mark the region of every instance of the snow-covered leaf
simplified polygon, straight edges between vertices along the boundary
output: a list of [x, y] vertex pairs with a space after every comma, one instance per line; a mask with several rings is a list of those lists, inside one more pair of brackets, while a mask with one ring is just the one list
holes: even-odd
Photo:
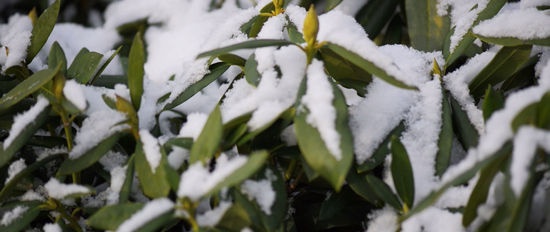
[[92, 52], [85, 48], [82, 48], [76, 56], [67, 70], [67, 74], [69, 78], [74, 78], [78, 82], [82, 84], [88, 83], [92, 78], [96, 72], [96, 70], [103, 56], [102, 54], [96, 52]]
[[141, 33], [137, 33], [134, 38], [130, 51], [128, 63], [128, 86], [130, 90], [130, 94], [131, 100], [133, 105], [136, 110], [140, 108], [141, 99], [143, 94], [144, 89], [143, 84], [144, 78], [145, 50], [143, 42], [141, 37]]
[[18, 202], [2, 206], [0, 209], [0, 215], [2, 215], [0, 219], [0, 230], [8, 232], [15, 232], [22, 231], [39, 215], [40, 211], [39, 207], [42, 202], [33, 201], [31, 202]]
[[122, 232], [143, 231], [157, 231], [164, 226], [174, 219], [174, 203], [170, 200], [166, 198], [157, 198], [147, 203], [138, 211], [131, 215], [131, 217], [120, 224], [116, 231]]
[[436, 158], [436, 162], [435, 167], [436, 175], [440, 176], [443, 174], [450, 164], [452, 148], [452, 141], [454, 137], [452, 117], [452, 111], [451, 104], [449, 101], [449, 93], [442, 88], [442, 111], [441, 116], [442, 124], [438, 140], [438, 150]]
[[44, 85], [52, 79], [59, 71], [61, 66], [58, 66], [53, 69], [47, 69], [39, 71], [35, 73], [29, 77], [5, 94], [0, 99], [0, 113], [1, 113], [7, 110], [12, 106], [16, 104], [26, 97], [40, 89]]
[[189, 161], [192, 164], [199, 161], [205, 163], [217, 152], [221, 143], [223, 133], [223, 129], [221, 112], [219, 106], [216, 106], [208, 118], [199, 136], [192, 146]]
[[350, 61], [326, 47], [322, 47], [319, 51], [322, 59], [324, 63], [328, 74], [344, 87], [351, 88], [357, 91], [358, 95], [363, 96], [366, 94], [366, 86], [372, 82], [372, 75], [364, 69], [359, 67]]
[[103, 207], [89, 218], [87, 221], [89, 225], [97, 229], [106, 230], [116, 230], [119, 226], [121, 224], [128, 219], [134, 214], [140, 210], [144, 207], [144, 203], [125, 203], [121, 204], [113, 205]]
[[57, 20], [60, 9], [61, 1], [57, 0], [43, 12], [34, 24], [32, 31], [31, 42], [27, 50], [27, 57], [26, 59], [27, 63], [30, 63], [38, 53], [47, 41], [49, 36], [53, 29]]
[[141, 184], [142, 189], [145, 195], [154, 198], [164, 197], [168, 195], [171, 187], [167, 177], [166, 164], [166, 158], [164, 154], [157, 154], [162, 157], [160, 157], [159, 164], [153, 173], [151, 165], [146, 157], [145, 151], [142, 143], [138, 143], [134, 154], [135, 160], [135, 168], [136, 172]]
[[219, 48], [201, 53], [196, 58], [210, 57], [214, 57], [237, 50], [245, 49], [249, 49], [265, 47], [281, 46], [292, 45], [297, 45], [287, 40], [265, 39], [256, 39], [254, 40], [250, 40], [225, 47]]
[[77, 197], [90, 194], [92, 192], [90, 188], [81, 185], [75, 184], [66, 184], [61, 182], [52, 176], [49, 181], [44, 185], [45, 190], [49, 197], [54, 199], [61, 200], [67, 198], [73, 197]]
[[400, 137], [402, 133], [405, 129], [405, 125], [404, 122], [401, 122], [392, 130], [390, 132], [379, 145], [373, 153], [371, 157], [357, 167], [358, 172], [364, 172], [369, 171], [374, 169], [383, 163], [390, 152], [389, 145], [392, 137]]

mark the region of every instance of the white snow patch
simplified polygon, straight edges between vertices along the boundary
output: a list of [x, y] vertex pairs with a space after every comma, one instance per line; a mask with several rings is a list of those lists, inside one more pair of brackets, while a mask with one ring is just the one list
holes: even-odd
[[403, 232], [437, 231], [460, 232], [466, 231], [462, 224], [462, 214], [458, 213], [452, 213], [446, 210], [433, 207], [430, 207], [425, 210], [413, 216], [407, 220], [403, 222], [402, 226]]
[[10, 165], [8, 169], [8, 176], [5, 181], [5, 185], [6, 184], [18, 174], [22, 171], [27, 167], [23, 158], [20, 158], [20, 159], [10, 164]]
[[141, 227], [152, 220], [161, 215], [168, 212], [174, 208], [174, 203], [167, 198], [159, 198], [153, 200], [149, 202], [139, 211], [134, 214], [120, 225], [117, 230], [119, 232], [128, 232], [137, 231]]
[[317, 128], [327, 148], [337, 161], [342, 158], [342, 152], [340, 148], [340, 134], [337, 132], [335, 123], [336, 119], [336, 110], [333, 105], [333, 101], [334, 97], [333, 90], [331, 83], [324, 71], [323, 62], [314, 59], [307, 70], [307, 87], [305, 95], [302, 96], [301, 102], [303, 105], [309, 112], [306, 118], [307, 123], [316, 128]]
[[398, 228], [398, 217], [393, 209], [389, 207], [385, 207], [385, 208], [375, 211], [371, 214], [369, 216], [370, 221], [368, 225], [367, 232], [373, 232], [396, 231]]
[[249, 200], [255, 200], [258, 204], [262, 210], [264, 212], [268, 215], [271, 215], [271, 208], [274, 202], [275, 202], [276, 194], [271, 184], [272, 181], [276, 180], [276, 178], [271, 171], [266, 171], [267, 179], [264, 179], [256, 181], [252, 180], [245, 180], [241, 186], [241, 191], [247, 196]]
[[62, 230], [60, 226], [58, 225], [60, 224], [54, 223], [48, 223], [43, 226], [43, 228], [44, 232], [62, 232]]
[[9, 225], [20, 217], [21, 217], [23, 213], [25, 213], [28, 209], [28, 207], [24, 206], [17, 206], [11, 210], [4, 213], [1, 220], [0, 221], [0, 225], [4, 226], [8, 226]]
[[514, 138], [513, 154], [510, 168], [511, 180], [511, 187], [517, 197], [521, 196], [526, 183], [527, 183], [531, 174], [533, 160], [536, 154], [536, 150], [539, 145], [548, 151], [550, 147], [550, 134], [546, 131], [528, 126], [524, 126], [519, 129]]
[[119, 198], [119, 194], [124, 184], [124, 182], [126, 178], [126, 174], [127, 166], [123, 166], [125, 167], [119, 167], [113, 168], [110, 172], [111, 179], [110, 180], [110, 191], [108, 196], [107, 197], [107, 203], [110, 204], [114, 204], [118, 202]]
[[65, 184], [60, 182], [56, 179], [54, 178], [50, 178], [50, 179], [44, 186], [47, 192], [49, 197], [60, 200], [70, 195], [79, 194], [86, 194], [90, 193], [90, 189], [86, 187], [80, 185], [74, 184]]
[[180, 168], [183, 164], [188, 158], [190, 154], [189, 150], [182, 148], [177, 147], [173, 147], [173, 149], [170, 153], [167, 158], [169, 164], [172, 168], [176, 170]]
[[221, 202], [217, 207], [202, 214], [196, 216], [197, 223], [201, 226], [208, 227], [214, 227], [222, 218], [227, 210], [231, 207], [232, 203], [228, 202]]
[[11, 144], [19, 135], [23, 130], [31, 124], [35, 123], [37, 116], [49, 105], [49, 101], [41, 95], [37, 99], [37, 103], [27, 111], [21, 114], [15, 115], [12, 126], [10, 130], [8, 138], [4, 139], [3, 150], [7, 149]]
[[538, 10], [535, 8], [525, 8], [527, 9], [508, 10], [504, 10], [492, 18], [481, 22], [473, 28], [473, 32], [485, 37], [495, 37], [499, 38], [504, 37], [511, 37], [524, 40], [537, 39], [544, 39], [550, 37], [550, 15], [546, 12]]
[[18, 65], [23, 61], [24, 61], [27, 55], [27, 48], [30, 43], [31, 32], [33, 27], [32, 23], [29, 17], [25, 15], [15, 14], [8, 19], [8, 24], [0, 24], [0, 65], [2, 68], [1, 72], [5, 72], [10, 67]]
[[207, 114], [201, 113], [192, 113], [188, 115], [187, 116], [187, 121], [180, 130], [179, 137], [188, 137], [193, 138], [193, 141], [197, 139], [201, 133], [203, 128], [206, 123], [208, 116]]
[[103, 167], [106, 171], [110, 171], [123, 165], [127, 163], [128, 157], [118, 152], [110, 151], [103, 155], [99, 161]]
[[87, 106], [86, 97], [80, 84], [73, 80], [69, 80], [65, 82], [65, 85], [63, 89], [63, 93], [65, 96], [67, 100], [68, 100], [81, 111], [85, 110]]
[[150, 134], [148, 130], [139, 130], [140, 138], [143, 144], [143, 148], [145, 155], [145, 157], [148, 162], [152, 172], [154, 174], [157, 168], [160, 164], [162, 156], [161, 156], [159, 144], [157, 139]]
[[29, 190], [26, 192], [18, 198], [22, 201], [45, 201], [45, 197], [39, 193], [32, 190]]

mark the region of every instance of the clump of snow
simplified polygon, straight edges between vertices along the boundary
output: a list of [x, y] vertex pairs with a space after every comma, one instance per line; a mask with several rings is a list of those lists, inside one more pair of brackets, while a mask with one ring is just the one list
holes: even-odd
[[10, 164], [10, 165], [8, 169], [8, 176], [5, 181], [5, 185], [6, 184], [18, 174], [22, 171], [27, 167], [23, 158], [20, 158], [20, 159]]
[[1, 72], [5, 72], [9, 67], [17, 65], [24, 61], [27, 55], [27, 48], [30, 43], [31, 32], [33, 27], [31, 20], [28, 16], [24, 15], [14, 14], [8, 20], [8, 24], [0, 24], [0, 65], [2, 68]]
[[48, 223], [43, 226], [43, 228], [44, 232], [62, 232], [62, 230], [60, 226], [58, 225], [60, 224], [54, 223]]
[[172, 168], [176, 170], [180, 168], [183, 163], [189, 158], [190, 154], [189, 150], [177, 147], [173, 147], [173, 149], [170, 153], [167, 158], [169, 164]]
[[69, 154], [69, 158], [74, 159], [78, 158], [97, 145], [106, 138], [130, 127], [126, 124], [120, 124], [126, 120], [126, 116], [122, 113], [112, 110], [105, 110], [103, 111], [92, 112], [83, 122], [82, 126], [76, 135], [75, 140], [75, 145]]
[[47, 148], [40, 151], [38, 153], [37, 161], [39, 161], [44, 159], [50, 156], [60, 154], [64, 154], [68, 153], [68, 149], [65, 147], [55, 147], [53, 148]]
[[128, 157], [118, 152], [110, 151], [103, 155], [102, 157], [99, 161], [106, 171], [110, 171], [125, 164], [127, 162], [128, 158]]
[[[443, 209], [439, 209], [434, 207], [429, 207], [429, 208], [417, 214], [402, 223], [402, 229], [404, 232], [429, 231], [438, 231], [461, 232], [466, 231], [462, 224], [462, 214], [458, 213], [452, 213], [447, 210]], [[437, 218], [437, 220], [433, 219]]]
[[11, 210], [4, 213], [1, 220], [0, 221], [0, 225], [4, 226], [8, 226], [9, 225], [20, 217], [22, 216], [22, 214], [26, 212], [29, 208], [25, 206], [17, 206]]
[[232, 203], [228, 202], [221, 202], [215, 209], [211, 210], [199, 215], [197, 215], [196, 219], [198, 225], [206, 227], [213, 227], [220, 221], [227, 210], [231, 207]]
[[517, 197], [521, 196], [525, 185], [528, 181], [529, 177], [531, 174], [533, 160], [536, 154], [536, 150], [539, 145], [547, 150], [550, 150], [548, 143], [550, 140], [550, 134], [546, 131], [528, 126], [523, 126], [518, 131], [514, 138], [513, 154], [510, 168], [511, 182], [511, 187]]
[[193, 113], [188, 115], [187, 116], [187, 121], [180, 130], [179, 137], [188, 137], [193, 138], [193, 141], [197, 139], [201, 133], [203, 128], [206, 123], [208, 116], [207, 114], [201, 113]]
[[45, 201], [45, 197], [39, 193], [32, 190], [29, 190], [26, 192], [18, 198], [22, 201]]
[[179, 187], [177, 195], [181, 198], [183, 197], [187, 197], [194, 201], [197, 201], [236, 170], [242, 167], [247, 162], [247, 158], [243, 156], [238, 156], [229, 160], [226, 154], [222, 154], [217, 160], [216, 169], [210, 173], [209, 168], [210, 167], [204, 166], [200, 161], [192, 165], [181, 175]]
[[293, 125], [290, 125], [281, 132], [281, 138], [285, 143], [288, 146], [292, 146], [297, 145], [297, 139], [295, 134], [294, 127]]
[[111, 179], [109, 196], [108, 194], [107, 199], [107, 203], [109, 204], [113, 204], [117, 203], [119, 198], [119, 194], [124, 184], [124, 182], [126, 178], [126, 172], [127, 166], [123, 166], [125, 167], [117, 167], [111, 170], [110, 173]]
[[277, 177], [272, 173], [273, 172], [269, 170], [265, 172], [267, 177], [268, 178], [256, 181], [252, 180], [245, 180], [241, 186], [241, 191], [247, 196], [249, 200], [255, 200], [258, 204], [262, 210], [264, 212], [268, 215], [272, 214], [271, 213], [271, 208], [274, 202], [275, 202], [276, 194], [271, 184], [272, 181], [276, 180]]
[[86, 194], [90, 193], [90, 189], [86, 187], [80, 185], [74, 184], [65, 184], [60, 182], [56, 179], [54, 178], [50, 178], [50, 179], [44, 186], [47, 192], [49, 197], [60, 200], [63, 199], [68, 196], [76, 194]]
[[524, 8], [526, 9], [508, 10], [502, 11], [493, 18], [483, 21], [473, 28], [473, 32], [485, 37], [509, 37], [518, 38], [524, 40], [550, 38], [550, 31], [547, 26], [550, 25], [550, 15], [546, 12], [538, 10], [535, 8]]
[[152, 220], [161, 215], [167, 213], [174, 208], [174, 203], [170, 199], [166, 198], [159, 198], [153, 200], [149, 202], [140, 210], [134, 214], [128, 219], [121, 224], [116, 231], [122, 232], [126, 232], [137, 231], [141, 227]]
[[49, 104], [49, 101], [41, 95], [37, 99], [36, 104], [27, 111], [21, 114], [16, 115], [14, 118], [14, 122], [10, 130], [9, 135], [4, 141], [3, 148], [4, 150], [8, 148], [25, 128], [34, 123], [38, 115], [44, 111]]
[[342, 157], [340, 146], [340, 135], [336, 129], [335, 120], [336, 122], [336, 110], [333, 105], [333, 100], [334, 96], [332, 86], [327, 76], [324, 71], [323, 62], [314, 59], [307, 70], [307, 89], [305, 94], [301, 100], [302, 106], [306, 108], [309, 112], [306, 118], [307, 123], [316, 128], [317, 128], [327, 148], [336, 160], [340, 160]]
[[143, 148], [145, 155], [146, 160], [148, 161], [149, 165], [151, 168], [152, 173], [155, 173], [156, 169], [159, 165], [162, 157], [160, 152], [160, 148], [158, 142], [158, 140], [150, 134], [148, 130], [140, 130], [139, 133], [140, 134], [140, 138], [143, 144]]
[[367, 232], [372, 232], [391, 231], [395, 231], [399, 228], [397, 227], [398, 223], [398, 217], [396, 213], [393, 209], [389, 207], [388, 207], [383, 208], [383, 209], [375, 211], [370, 215], [369, 216], [370, 221], [368, 227]]
[[86, 100], [85, 94], [84, 94], [80, 84], [73, 80], [69, 80], [65, 82], [65, 85], [63, 89], [63, 93], [65, 96], [67, 100], [68, 100], [81, 111], [85, 110], [87, 105]]

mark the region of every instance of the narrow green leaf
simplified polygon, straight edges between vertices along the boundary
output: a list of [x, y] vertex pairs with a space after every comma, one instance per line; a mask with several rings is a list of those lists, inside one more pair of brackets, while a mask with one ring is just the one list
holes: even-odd
[[476, 37], [483, 41], [491, 44], [495, 44], [505, 46], [514, 46], [531, 45], [546, 46], [550, 46], [550, 37], [546, 38], [534, 39], [522, 39], [511, 37], [487, 37], [477, 34], [475, 34]]
[[126, 165], [126, 169], [125, 178], [124, 182], [119, 193], [119, 203], [127, 203], [129, 200], [134, 180], [135, 168], [135, 156], [131, 156], [128, 161]]
[[63, 50], [57, 41], [56, 41], [52, 44], [48, 57], [48, 67], [51, 68], [56, 67], [61, 64], [60, 72], [65, 73], [67, 69], [67, 62], [65, 54]]
[[220, 146], [223, 133], [223, 127], [221, 113], [219, 106], [216, 106], [208, 118], [199, 136], [191, 148], [189, 160], [190, 164], [192, 164], [198, 161], [205, 163], [211, 158], [212, 158]]
[[59, 71], [61, 66], [59, 65], [54, 69], [47, 69], [39, 71], [35, 73], [29, 77], [5, 94], [0, 99], [0, 113], [4, 112], [12, 106], [16, 104], [26, 97], [30, 95], [40, 89], [44, 85], [52, 79]]
[[120, 52], [122, 48], [122, 46], [119, 46], [111, 55], [100, 67], [97, 71], [94, 76], [91, 80], [89, 80], [87, 84], [90, 85], [94, 84], [94, 83], [100, 76], [110, 63]]
[[199, 81], [191, 85], [180, 94], [171, 102], [165, 105], [163, 109], [164, 111], [172, 109], [176, 107], [182, 103], [186, 101], [200, 91], [205, 87], [214, 81], [224, 73], [230, 66], [229, 64], [220, 62], [213, 64], [209, 67], [210, 73], [206, 75]]
[[451, 105], [448, 98], [449, 93], [442, 88], [442, 112], [441, 116], [442, 120], [442, 124], [441, 129], [439, 134], [438, 145], [438, 152], [436, 156], [436, 162], [435, 167], [437, 176], [441, 176], [446, 170], [449, 166], [451, 157], [452, 143], [454, 136], [452, 116], [452, 110]]
[[392, 191], [390, 187], [384, 182], [378, 178], [370, 174], [366, 176], [366, 181], [370, 188], [372, 188], [377, 197], [381, 199], [387, 204], [393, 207], [398, 211], [402, 211], [403, 209], [401, 203], [398, 198]]
[[536, 102], [528, 105], [521, 110], [515, 117], [512, 121], [510, 127], [511, 125], [513, 132], [517, 132], [521, 126], [526, 125], [530, 125], [535, 126], [536, 124], [537, 118], [538, 104], [540, 104]]
[[397, 137], [392, 138], [391, 146], [392, 160], [390, 168], [391, 169], [392, 177], [396, 190], [400, 198], [408, 207], [408, 208], [412, 208], [414, 201], [415, 192], [414, 179], [412, 167], [409, 158], [409, 156], [404, 146]]
[[161, 153], [162, 158], [160, 163], [153, 173], [151, 167], [145, 156], [145, 153], [143, 149], [143, 144], [138, 143], [134, 154], [135, 158], [135, 170], [140, 181], [141, 187], [145, 195], [154, 198], [166, 197], [168, 195], [171, 188], [170, 184], [168, 181], [167, 174], [164, 163], [166, 163], [166, 159], [165, 155]]
[[370, 158], [363, 163], [358, 166], [358, 172], [362, 173], [363, 172], [369, 171], [374, 169], [383, 163], [387, 156], [390, 152], [389, 145], [392, 137], [400, 137], [401, 133], [405, 130], [405, 125], [403, 121], [402, 121], [389, 133], [379, 145]]
[[254, 86], [256, 86], [260, 83], [261, 74], [258, 72], [257, 67], [258, 64], [255, 57], [255, 55], [253, 52], [246, 61], [244, 68], [244, 74], [246, 79], [248, 83]]
[[419, 1], [405, 1], [405, 6], [409, 36], [410, 38], [412, 47], [419, 50], [428, 52], [442, 50], [445, 37], [449, 30], [449, 20], [448, 16], [440, 16], [437, 12], [437, 8], [438, 0], [421, 0]]
[[88, 83], [93, 77], [100, 62], [103, 57], [103, 55], [99, 53], [95, 52], [91, 52], [87, 49], [83, 47], [74, 59], [67, 71], [68, 78], [74, 78], [78, 82], [82, 84]]
[[521, 68], [524, 63], [528, 61], [531, 53], [532, 45], [525, 45], [527, 46], [509, 47], [503, 47], [495, 56], [487, 66], [470, 82], [469, 87], [471, 94], [475, 99], [479, 99], [489, 85], [495, 85], [509, 78]]
[[375, 206], [380, 206], [380, 208], [383, 204], [382, 200], [378, 197], [377, 196], [374, 190], [365, 180], [366, 176], [362, 174], [357, 173], [356, 171], [352, 169], [348, 174], [347, 178], [347, 182], [352, 190], [358, 195], [370, 203]]
[[10, 223], [6, 225], [0, 225], [0, 231], [7, 232], [15, 232], [24, 231], [35, 218], [39, 216], [40, 210], [39, 205], [40, 207], [41, 202], [37, 201], [30, 202], [18, 202], [14, 204], [4, 206], [0, 208], [0, 215], [3, 215], [8, 212], [15, 209], [17, 207], [21, 207], [25, 209], [26, 208], [25, 212], [24, 212], [17, 218]]
[[474, 126], [471, 122], [466, 112], [462, 108], [460, 104], [456, 101], [452, 95], [449, 95], [449, 100], [451, 104], [452, 114], [453, 129], [457, 138], [462, 144], [466, 150], [473, 147], [477, 146], [479, 138], [479, 134]]
[[242, 196], [234, 201], [237, 203], [232, 204], [230, 208], [226, 211], [216, 226], [216, 227], [226, 231], [240, 231], [251, 224], [251, 220], [249, 214], [243, 206], [242, 207], [239, 200], [246, 201], [246, 197]]
[[143, 42], [141, 37], [141, 33], [138, 32], [135, 36], [131, 47], [128, 59], [128, 86], [130, 91], [130, 95], [133, 105], [136, 110], [139, 109], [143, 92], [144, 65], [145, 61], [145, 50]]
[[144, 204], [142, 203], [121, 203], [123, 204], [111, 205], [103, 207], [89, 218], [87, 222], [90, 226], [97, 229], [115, 231], [118, 227], [118, 226], [128, 219], [134, 214], [143, 208]]
[[229, 53], [224, 53], [226, 54], [219, 55], [218, 58], [219, 59], [223, 62], [233, 65], [238, 65], [236, 66], [244, 67], [247, 60], [237, 55], [236, 55]]
[[30, 44], [27, 49], [27, 53], [26, 62], [29, 63], [31, 62], [45, 44], [56, 23], [60, 8], [61, 0], [57, 0], [42, 13], [35, 23], [31, 32]]
[[327, 0], [325, 11], [326, 12], [330, 11], [339, 5], [343, 0]]
[[361, 24], [367, 33], [370, 39], [376, 38], [382, 30], [392, 17], [400, 1], [398, 0], [371, 0], [366, 3], [358, 12], [355, 16], [355, 18], [359, 24]]
[[116, 133], [106, 138], [100, 142], [95, 146], [76, 159], [67, 159], [63, 162], [58, 170], [57, 175], [67, 175], [81, 171], [89, 167], [97, 162], [104, 155], [116, 144], [119, 139], [121, 135], [120, 133]]
[[504, 98], [503, 94], [499, 91], [494, 91], [491, 85], [489, 85], [485, 93], [485, 97], [484, 98], [482, 107], [483, 115], [483, 116], [486, 122], [494, 112], [504, 107]]
[[545, 129], [550, 129], [550, 92], [547, 92], [541, 99], [539, 102], [537, 110], [537, 119], [536, 123], [537, 127]]
[[327, 73], [343, 86], [349, 88], [351, 88], [357, 91], [358, 95], [365, 96], [366, 92], [366, 86], [372, 82], [372, 75], [367, 71], [351, 62], [344, 57], [336, 53], [330, 49], [326, 47], [322, 47], [319, 51], [322, 59], [324, 63]]
[[305, 41], [303, 38], [303, 34], [300, 32], [298, 30], [295, 24], [291, 22], [288, 22], [286, 27], [287, 29], [288, 36], [290, 41], [295, 42], [293, 43], [300, 44], [305, 43]]
[[281, 46], [294, 45], [299, 46], [287, 40], [265, 39], [253, 39], [255, 40], [250, 40], [242, 42], [232, 45], [220, 48], [215, 49], [201, 53], [196, 58], [210, 57], [214, 57], [237, 50], [245, 49], [249, 49], [265, 47]]
[[410, 86], [397, 79], [393, 76], [387, 73], [383, 68], [378, 66], [373, 62], [367, 60], [357, 54], [342, 47], [338, 45], [330, 43], [326, 43], [324, 47], [344, 58], [351, 63], [362, 69], [366, 72], [370, 73], [380, 78], [388, 83], [398, 87], [406, 89], [417, 90], [417, 87]]

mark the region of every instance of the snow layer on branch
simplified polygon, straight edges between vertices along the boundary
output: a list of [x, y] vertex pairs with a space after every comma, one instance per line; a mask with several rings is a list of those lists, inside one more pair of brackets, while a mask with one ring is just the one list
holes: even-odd
[[232, 205], [232, 203], [228, 202], [221, 202], [217, 207], [202, 214], [198, 215], [197, 215], [196, 219], [199, 226], [206, 227], [214, 227], [221, 220], [225, 213]]
[[148, 130], [141, 130], [139, 131], [141, 142], [142, 140], [143, 146], [143, 152], [144, 150], [146, 160], [147, 160], [153, 174], [154, 174], [161, 161], [162, 155], [161, 157], [160, 147], [157, 139], [150, 134]]
[[20, 158], [20, 159], [10, 164], [9, 168], [8, 169], [8, 176], [5, 181], [5, 185], [6, 184], [18, 174], [22, 171], [27, 167], [23, 158]]
[[69, 155], [69, 159], [75, 159], [79, 157], [108, 137], [118, 132], [130, 127], [126, 124], [118, 124], [126, 120], [126, 116], [122, 113], [112, 110], [106, 110], [104, 111], [99, 111], [91, 113], [84, 121], [74, 140], [76, 144]]
[[542, 39], [550, 37], [550, 16], [547, 12], [538, 10], [535, 8], [526, 8], [524, 9], [517, 9], [503, 10], [493, 18], [481, 22], [473, 28], [473, 32], [485, 37], [511, 37], [525, 40], [534, 39]]
[[55, 178], [51, 178], [44, 186], [47, 192], [49, 197], [60, 200], [68, 196], [76, 194], [86, 194], [90, 193], [90, 189], [86, 187], [80, 185], [74, 184], [65, 184], [60, 182]]
[[31, 20], [28, 16], [24, 15], [14, 14], [8, 20], [8, 24], [0, 24], [0, 65], [2, 68], [1, 72], [5, 72], [9, 67], [18, 65], [20, 62], [24, 61], [27, 55], [27, 48], [30, 43], [31, 32], [33, 27]]
[[448, 14], [448, 8], [451, 8], [450, 18], [451, 20], [451, 28], [454, 28], [454, 31], [450, 38], [450, 46], [449, 50], [451, 54], [452, 53], [466, 34], [474, 24], [480, 12], [484, 10], [489, 2], [489, 0], [439, 0], [437, 7], [438, 14], [443, 16]]
[[119, 232], [127, 232], [138, 231], [138, 229], [146, 224], [152, 220], [162, 215], [163, 214], [168, 212], [174, 208], [174, 203], [167, 198], [159, 198], [153, 200], [149, 202], [140, 210], [134, 214], [120, 225], [117, 230]]
[[184, 197], [188, 197], [193, 201], [197, 201], [204, 196], [218, 184], [224, 180], [228, 176], [241, 167], [247, 162], [247, 158], [243, 156], [238, 156], [229, 160], [226, 154], [222, 154], [217, 160], [216, 169], [210, 173], [209, 168], [210, 167], [204, 166], [200, 161], [190, 166], [181, 176], [179, 187], [177, 195], [181, 198]]
[[23, 130], [31, 124], [34, 123], [38, 115], [45, 110], [46, 107], [49, 106], [49, 101], [41, 95], [37, 99], [37, 103], [27, 111], [21, 114], [16, 115], [13, 120], [14, 122], [10, 130], [8, 138], [4, 139], [3, 149], [7, 149], [10, 146]]
[[63, 93], [65, 96], [67, 100], [68, 100], [81, 111], [85, 110], [87, 105], [86, 100], [85, 94], [84, 94], [80, 84], [79, 84], [74, 80], [69, 80], [65, 82], [65, 85], [63, 89]]
[[28, 207], [24, 206], [16, 206], [16, 207], [9, 211], [5, 212], [4, 213], [0, 221], [0, 225], [4, 226], [8, 226], [9, 225], [20, 217], [21, 217], [23, 213], [25, 213], [28, 209]]

